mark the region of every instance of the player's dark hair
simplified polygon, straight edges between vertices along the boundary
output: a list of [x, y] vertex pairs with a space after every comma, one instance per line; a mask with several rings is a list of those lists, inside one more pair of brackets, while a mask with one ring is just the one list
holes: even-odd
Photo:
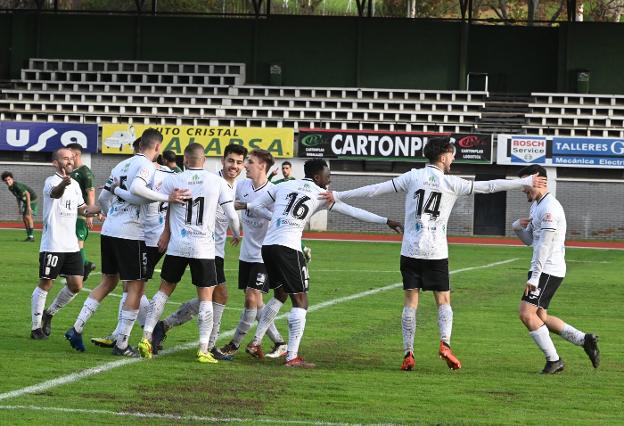
[[81, 153], [83, 152], [83, 146], [78, 143], [74, 143], [67, 145], [66, 148], [77, 151]]
[[175, 162], [177, 157], [177, 156], [175, 152], [171, 150], [167, 150], [162, 153], [162, 155], [163, 159], [168, 162]]
[[141, 140], [141, 138], [139, 137], [133, 141], [132, 146], [134, 151], [137, 152], [139, 148]]
[[248, 149], [242, 145], [238, 144], [231, 143], [226, 146], [224, 151], [223, 158], [227, 157], [230, 153], [241, 155], [245, 158], [248, 154]]
[[284, 161], [283, 163], [282, 161], [281, 167], [288, 166], [292, 167], [292, 164], [288, 161]]
[[274, 159], [272, 155], [269, 151], [261, 149], [254, 149], [249, 153], [250, 157], [252, 155], [261, 161], [266, 165], [265, 171], [268, 172], [270, 168], [274, 165]]
[[312, 159], [304, 162], [304, 169], [305, 177], [312, 179], [316, 175], [320, 173], [324, 168], [328, 167], [327, 161], [320, 159]]
[[163, 139], [163, 135], [157, 130], [153, 128], [147, 128], [143, 133], [140, 139], [140, 149], [148, 149], [153, 148], [157, 144], [161, 143]]
[[435, 137], [429, 138], [427, 144], [424, 148], [423, 152], [424, 156], [428, 159], [430, 163], [434, 163], [438, 161], [442, 155], [448, 152], [454, 152], [455, 148], [449, 137], [443, 136], [439, 137]]
[[203, 157], [204, 155], [204, 148], [201, 144], [197, 143], [191, 143], [186, 147], [184, 151], [184, 155], [188, 157], [199, 158]]
[[8, 177], [9, 177], [13, 178], [13, 174], [9, 171], [4, 171], [1, 176], [1, 177], [3, 181]]
[[524, 167], [518, 171], [517, 176], [520, 177], [528, 176], [533, 175], [537, 173], [539, 177], [547, 177], [547, 173], [546, 169], [542, 166], [535, 164], [534, 164]]
[[156, 159], [157, 164], [162, 165], [160, 166], [165, 165], [164, 162], [165, 164], [163, 157], [163, 155], [161, 154], [159, 154]]
[[62, 147], [53, 151], [52, 156], [52, 161], [57, 161], [59, 158], [59, 152], [62, 150], [69, 150], [69, 148], [67, 147]]

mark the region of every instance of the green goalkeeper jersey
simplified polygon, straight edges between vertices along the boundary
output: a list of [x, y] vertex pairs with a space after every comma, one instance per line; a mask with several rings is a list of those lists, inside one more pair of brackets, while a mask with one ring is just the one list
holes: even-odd
[[26, 192], [30, 193], [30, 198], [31, 202], [37, 200], [37, 196], [35, 192], [31, 188], [25, 184], [14, 181], [13, 185], [8, 188], [9, 190], [16, 198], [20, 203], [26, 203]]
[[94, 175], [90, 169], [90, 168], [85, 165], [83, 165], [77, 169], [73, 170], [70, 174], [71, 177], [78, 182], [81, 189], [82, 195], [84, 200], [88, 203], [87, 191], [94, 188]]

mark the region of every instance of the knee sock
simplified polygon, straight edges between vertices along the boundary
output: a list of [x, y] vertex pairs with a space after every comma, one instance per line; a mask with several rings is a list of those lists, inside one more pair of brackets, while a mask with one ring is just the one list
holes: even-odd
[[58, 294], [52, 303], [47, 310], [48, 314], [54, 315], [63, 307], [74, 299], [78, 293], [74, 293], [65, 285]]
[[[272, 326], [277, 334], [270, 338], [276, 343], [279, 343], [284, 341], [274, 325], [274, 320], [282, 307], [283, 303], [273, 297], [266, 305], [264, 305], [258, 316], [258, 324], [255, 335], [253, 340], [253, 344], [259, 345], [261, 342], [264, 336]], [[277, 338], [278, 336], [281, 340], [277, 341], [272, 339], [273, 337]]]
[[119, 333], [116, 338], [116, 344], [119, 349], [126, 349], [128, 345], [129, 339], [133, 326], [136, 321], [138, 314], [138, 309], [134, 310], [122, 310], [121, 317], [121, 324], [119, 328]]
[[209, 341], [213, 326], [213, 306], [212, 301], [200, 301], [199, 304], [198, 323], [199, 333], [199, 350], [204, 353], [208, 353], [208, 347]]
[[240, 343], [245, 336], [255, 320], [257, 313], [257, 308], [251, 308], [249, 309], [245, 308], [241, 315], [240, 320], [234, 335], [232, 341], [237, 347], [240, 346]]
[[298, 356], [298, 349], [304, 332], [307, 312], [305, 309], [293, 307], [288, 316], [289, 339], [288, 342], [288, 352], [286, 358], [287, 362]]
[[558, 354], [550, 336], [547, 326], [543, 325], [536, 330], [529, 333], [537, 345], [542, 351], [546, 357], [547, 361], [555, 361], [559, 360]]
[[41, 328], [41, 320], [45, 305], [48, 292], [44, 290], [37, 286], [34, 290], [32, 294], [31, 301], [31, 308], [32, 330], [36, 329]]
[[199, 308], [199, 301], [196, 297], [186, 302], [182, 305], [172, 314], [165, 319], [164, 322], [165, 327], [167, 330], [173, 327], [181, 325], [191, 320], [193, 316], [198, 314]]
[[214, 347], [219, 335], [221, 323], [222, 316], [225, 308], [225, 306], [216, 302], [212, 302], [213, 318], [213, 324], [208, 345], [209, 350]]
[[404, 306], [402, 314], [402, 326], [403, 342], [405, 355], [410, 352], [414, 352], [413, 351], [414, 338], [416, 329], [416, 308], [413, 308]]
[[153, 330], [164, 310], [168, 297], [164, 292], [158, 291], [154, 296], [149, 304], [147, 311], [147, 315], [146, 320], [144, 326], [144, 337], [151, 340]]
[[453, 319], [453, 311], [450, 304], [441, 304], [438, 309], [438, 323], [440, 335], [440, 340], [450, 346], [451, 335], [452, 331]]
[[81, 310], [74, 324], [74, 328], [78, 333], [82, 333], [86, 323], [95, 312], [98, 308], [100, 303], [96, 300], [90, 297], [88, 297], [85, 301]]
[[140, 302], [139, 313], [137, 319], [137, 320], [142, 328], [146, 325], [145, 324], [150, 304], [150, 302], [144, 294], [140, 300]]
[[576, 329], [568, 324], [564, 324], [564, 328], [560, 334], [561, 337], [575, 345], [580, 346], [584, 344], [585, 333]]

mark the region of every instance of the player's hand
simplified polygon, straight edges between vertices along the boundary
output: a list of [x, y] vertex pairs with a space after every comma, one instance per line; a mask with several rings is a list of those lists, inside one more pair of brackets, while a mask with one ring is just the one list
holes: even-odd
[[157, 245], [160, 253], [164, 253], [167, 249], [170, 237], [170, 231], [166, 230], [164, 230], [161, 235], [158, 241]]
[[536, 286], [529, 282], [527, 282], [525, 286], [524, 296], [528, 296], [529, 293], [534, 291], [538, 288]]
[[387, 220], [387, 225], [396, 232], [400, 234], [404, 233], [403, 232], [403, 227], [401, 223], [390, 219]]
[[234, 206], [235, 210], [246, 210], [247, 208], [247, 203], [245, 202], [235, 201]]
[[232, 247], [235, 247], [239, 245], [241, 238], [240, 236], [233, 236], [231, 239], [231, 243], [230, 243]]
[[110, 186], [109, 190], [113, 195], [115, 192], [115, 190], [118, 186], [119, 188], [119, 180], [116, 178], [114, 178], [111, 185]]
[[275, 176], [276, 176], [278, 172], [276, 167], [275, 169], [274, 167], [273, 171], [272, 169], [268, 175], [269, 180]]
[[86, 220], [85, 220], [87, 227], [89, 230], [93, 230], [93, 216], [89, 215], [91, 216], [86, 217]]
[[527, 228], [531, 222], [531, 219], [529, 218], [519, 218], [518, 220], [520, 225], [524, 228]]
[[171, 203], [176, 203], [183, 204], [187, 201], [186, 200], [192, 197], [190, 190], [186, 189], [183, 189], [175, 188], [173, 192], [169, 195], [168, 202]]
[[540, 176], [536, 173], [532, 175], [533, 179], [533, 185], [531, 185], [535, 188], [545, 188], [547, 185], [547, 178], [545, 177]]
[[337, 202], [336, 201], [333, 191], [325, 191], [327, 192], [321, 193], [318, 195], [318, 199], [324, 200], [328, 202], [330, 204]]

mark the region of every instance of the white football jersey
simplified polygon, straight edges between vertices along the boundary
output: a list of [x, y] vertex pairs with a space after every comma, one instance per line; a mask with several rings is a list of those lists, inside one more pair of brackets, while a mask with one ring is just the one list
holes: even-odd
[[[241, 246], [239, 259], [246, 262], [263, 263], [261, 250], [264, 239], [269, 226], [270, 217], [268, 212], [266, 216], [260, 212], [248, 210], [244, 210], [241, 217], [243, 232], [243, 238]], [[268, 181], [262, 186], [258, 188], [254, 188], [252, 179], [245, 179], [237, 186], [235, 200], [243, 202], [250, 203], [257, 199], [275, 185]]]
[[530, 225], [532, 229], [533, 241], [533, 249], [532, 266], [531, 270], [534, 270], [540, 244], [542, 233], [546, 230], [555, 232], [554, 238], [552, 244], [552, 250], [544, 265], [542, 272], [551, 275], [564, 278], [566, 273], [565, 252], [565, 238], [567, 227], [565, 215], [563, 208], [557, 199], [552, 194], [547, 193], [538, 201], [533, 202], [530, 209]]
[[[132, 204], [117, 196], [114, 196], [109, 208], [106, 219], [103, 225], [101, 234], [112, 237], [133, 240], [144, 240], [144, 233], [140, 215], [141, 206]], [[117, 179], [121, 188], [128, 190], [131, 186], [134, 179], [143, 179], [148, 186], [153, 178], [156, 169], [151, 161], [146, 158], [143, 154], [137, 154], [132, 157], [121, 162], [113, 168], [111, 175], [105, 186], [105, 189], [110, 188], [114, 179]]]
[[76, 232], [77, 209], [85, 204], [79, 184], [72, 178], [71, 184], [66, 187], [62, 196], [58, 199], [52, 198], [50, 194], [53, 188], [59, 185], [63, 179], [58, 173], [49, 177], [45, 181], [43, 191], [44, 198], [43, 207], [43, 230], [40, 247], [40, 252], [78, 252], [80, 249]]
[[231, 191], [225, 180], [215, 174], [203, 169], [193, 169], [189, 168], [182, 172], [168, 176], [163, 183], [160, 192], [170, 194], [175, 188], [191, 190], [191, 198], [184, 204], [175, 203], [169, 206], [170, 213], [169, 222], [171, 235], [167, 251], [167, 255], [199, 259], [215, 259], [215, 224], [217, 207], [234, 201]]
[[323, 209], [327, 209], [345, 214], [360, 220], [373, 223], [385, 224], [387, 219], [358, 208], [339, 202], [329, 205], [325, 200], [319, 199], [319, 194], [327, 191], [317, 186], [309, 177], [304, 179], [292, 180], [272, 186], [262, 194], [253, 202], [247, 205], [247, 209], [258, 213], [267, 208], [272, 208], [272, 216], [263, 245], [280, 245], [288, 247], [294, 250], [301, 251], [301, 238], [305, 225], [316, 212]]
[[[142, 205], [140, 214], [143, 225], [145, 242], [148, 247], [156, 247], [160, 237], [164, 228], [165, 221], [168, 204], [167, 202], [151, 202]], [[165, 178], [174, 172], [169, 168], [162, 165], [158, 165], [149, 186], [153, 190], [159, 192]]]
[[[215, 230], [215, 255], [221, 258], [225, 258], [225, 245], [227, 237], [228, 223], [228, 218], [220, 204], [217, 209], [216, 217]], [[225, 181], [227, 185], [231, 192], [231, 196], [234, 200], [235, 191], [237, 184], [235, 180], [233, 186], [230, 186], [229, 182]], [[220, 170], [217, 175], [223, 178], [223, 170]]]
[[473, 191], [473, 182], [456, 176], [446, 175], [438, 168], [428, 164], [425, 168], [413, 169], [390, 181], [349, 191], [341, 191], [335, 193], [336, 198], [341, 200], [355, 197], [359, 197], [392, 192], [406, 192], [404, 234], [402, 241], [401, 255], [408, 257], [422, 259], [443, 259], [448, 258], [447, 232], [447, 222], [455, 202], [460, 195], [470, 195]]

